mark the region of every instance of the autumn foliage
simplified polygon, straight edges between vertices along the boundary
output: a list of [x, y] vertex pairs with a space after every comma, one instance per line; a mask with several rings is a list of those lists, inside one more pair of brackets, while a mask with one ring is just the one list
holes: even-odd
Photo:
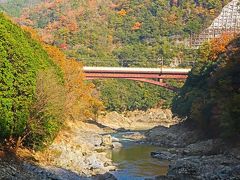
[[[211, 22], [219, 13], [224, 5], [231, 0], [183, 1], [177, 0], [146, 0], [142, 1], [136, 0], [118, 0], [116, 1], [108, 0], [33, 0], [38, 2], [31, 6], [24, 6], [17, 17], [17, 21], [22, 25], [26, 25], [37, 29], [39, 33], [45, 42], [60, 48], [68, 56], [80, 59], [87, 65], [110, 66], [117, 66], [121, 65], [128, 66], [147, 66], [156, 67], [157, 58], [162, 57], [166, 66], [179, 64], [185, 66], [192, 63], [198, 55], [198, 49], [191, 50], [185, 47], [186, 44], [184, 39], [193, 34], [198, 34], [204, 29], [209, 26]], [[107, 109], [118, 110], [110, 107], [118, 107], [117, 101], [113, 101], [110, 95], [104, 92], [109, 92], [109, 87], [111, 87], [111, 94], [119, 94], [120, 85], [126, 89], [130, 86], [138, 86], [138, 83], [124, 82], [117, 81], [111, 84], [101, 81], [101, 83], [94, 82], [101, 91], [101, 98], [104, 102]], [[120, 100], [126, 102], [128, 111], [134, 108], [145, 109], [145, 103], [139, 99], [137, 103], [132, 97], [137, 97], [139, 92], [144, 92], [142, 86], [140, 90], [130, 93], [126, 93], [125, 100], [121, 95]], [[8, 7], [3, 8], [12, 15], [16, 16], [8, 10], [16, 11], [22, 1], [11, 1]], [[160, 88], [156, 91], [164, 93], [164, 99], [170, 99], [168, 95]], [[157, 102], [159, 98], [152, 99], [145, 93], [144, 94], [149, 99], [145, 101], [151, 102], [153, 100]], [[150, 86], [146, 87], [145, 92], [149, 89], [154, 89]], [[137, 104], [130, 107], [129, 104]], [[208, 48], [206, 52], [210, 52]], [[98, 87], [102, 86], [102, 90]], [[118, 85], [114, 86], [116, 82]]]
[[53, 46], [49, 45], [44, 46], [47, 51], [49, 55], [61, 68], [64, 74], [65, 86], [67, 92], [66, 97], [66, 106], [65, 104], [66, 111], [66, 115], [73, 120], [78, 120], [87, 117], [95, 115], [96, 111], [102, 107], [102, 103], [95, 97], [93, 95], [94, 93], [93, 88], [93, 84], [86, 84], [84, 81], [84, 75], [82, 69], [82, 64], [73, 59], [66, 58], [66, 57], [63, 52], [62, 52], [57, 48]]
[[116, 13], [120, 15], [120, 16], [124, 16], [128, 14], [127, 13], [126, 10], [122, 9], [118, 12]]
[[175, 97], [172, 110], [176, 114], [181, 117], [185, 117], [205, 133], [205, 135], [216, 137], [221, 136], [226, 138], [233, 137], [239, 137], [240, 133], [240, 98], [239, 94], [240, 84], [240, 36], [238, 36], [229, 43], [227, 43], [232, 36], [224, 35], [213, 41], [212, 51], [213, 55], [211, 58], [216, 56], [218, 58], [197, 62], [189, 74], [189, 76], [185, 84], [178, 95]]
[[67, 58], [65, 54], [61, 50], [56, 47], [47, 44], [43, 42], [41, 38], [33, 29], [28, 27], [24, 27], [25, 30], [31, 33], [31, 36], [35, 39], [41, 42], [44, 48], [48, 54], [53, 60], [61, 69], [63, 73], [64, 79], [64, 83], [66, 92], [65, 113], [66, 117], [72, 120], [82, 120], [86, 117], [93, 117], [97, 115], [98, 111], [103, 108], [103, 106], [96, 96], [98, 94], [94, 92], [94, 85], [90, 83], [88, 84], [84, 82], [84, 74], [82, 70], [82, 64], [78, 62], [74, 59]]
[[133, 25], [132, 30], [137, 30], [141, 29], [142, 24], [139, 22], [137, 22]]
[[216, 61], [217, 57], [221, 54], [225, 52], [227, 50], [226, 48], [229, 43], [233, 38], [234, 40], [235, 35], [232, 33], [224, 33], [220, 35], [220, 36], [213, 39], [209, 41], [207, 41], [201, 46], [199, 50], [200, 60], [203, 61]]
[[217, 59], [218, 55], [226, 51], [226, 48], [230, 41], [234, 39], [234, 34], [232, 33], [224, 33], [219, 37], [215, 38], [210, 41], [210, 57], [209, 57], [210, 59], [215, 60]]
[[39, 42], [30, 37], [29, 33], [23, 30], [2, 14], [0, 14], [0, 22], [1, 26], [0, 35], [1, 36], [0, 43], [0, 72], [0, 127], [0, 145], [13, 152], [17, 152], [18, 147], [22, 145], [26, 145], [33, 148], [43, 146], [51, 142], [58, 132], [64, 120], [63, 111], [64, 88], [63, 85], [60, 71]]

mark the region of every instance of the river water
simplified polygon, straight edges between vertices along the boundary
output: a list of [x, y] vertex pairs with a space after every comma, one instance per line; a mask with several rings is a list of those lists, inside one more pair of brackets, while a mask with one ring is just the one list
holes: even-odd
[[122, 136], [126, 134], [135, 133], [133, 132], [123, 132], [119, 133], [113, 134], [111, 135], [119, 139], [123, 146], [121, 149], [115, 149], [111, 151], [109, 155], [110, 155], [113, 161], [117, 166], [118, 170], [112, 173], [117, 179], [122, 180], [140, 180], [148, 178], [152, 178], [156, 176], [162, 175], [166, 175], [168, 168], [168, 164], [170, 164], [166, 161], [161, 161], [157, 159], [151, 158], [150, 153], [159, 149], [160, 148], [155, 146], [144, 144], [140, 144], [130, 139], [123, 138]]

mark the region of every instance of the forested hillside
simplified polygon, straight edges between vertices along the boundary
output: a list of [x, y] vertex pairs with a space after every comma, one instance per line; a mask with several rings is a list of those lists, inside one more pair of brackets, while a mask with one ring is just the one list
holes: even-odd
[[[63, 50], [68, 57], [74, 57], [86, 65], [109, 66], [117, 66], [121, 65], [128, 66], [159, 66], [160, 62], [158, 58], [162, 58], [164, 66], [177, 65], [184, 66], [188, 61], [192, 62], [196, 59], [198, 52], [185, 47], [185, 43], [184, 39], [188, 39], [192, 34], [197, 33], [209, 25], [214, 18], [218, 15], [221, 9], [230, 0], [220, 0], [214, 1], [210, 0], [202, 1], [191, 0], [187, 1], [173, 0], [135, 0], [131, 1], [123, 0], [89, 0], [85, 1], [77, 0], [50, 0], [48, 1], [36, 1], [36, 5], [21, 11], [21, 15], [16, 19], [21, 25], [30, 26], [37, 29], [42, 37], [44, 42], [57, 46]], [[145, 84], [126, 81], [109, 80], [109, 81], [95, 82], [101, 92], [101, 98], [108, 110], [120, 110], [145, 109], [156, 105], [160, 99], [164, 99], [168, 105], [173, 94], [161, 88]], [[7, 12], [15, 16], [11, 11], [15, 8], [20, 9], [28, 4], [26, 0], [22, 0], [18, 4], [10, 1], [4, 4], [10, 4]]]
[[173, 112], [182, 117], [189, 117], [189, 121], [191, 122], [201, 129], [208, 135], [212, 136], [233, 137], [239, 137], [236, 135], [240, 135], [240, 81], [240, 36], [229, 42], [234, 37], [231, 35], [224, 35], [217, 39], [213, 40], [208, 48], [204, 48], [201, 61], [193, 68], [188, 79], [187, 80], [180, 93], [174, 100]]
[[93, 111], [93, 115], [101, 105], [92, 95], [92, 85], [86, 85], [83, 81], [83, 75], [80, 64], [73, 60], [67, 59], [58, 49], [43, 43], [31, 29], [25, 29], [29, 32], [25, 31], [1, 14], [0, 15], [0, 106], [0, 146], [4, 145], [11, 149], [16, 150], [21, 144], [33, 148], [41, 148], [49, 144], [57, 134], [65, 120], [70, 119], [78, 120], [86, 116], [90, 116]]
[[138, 64], [146, 65], [147, 62], [151, 64], [155, 62], [159, 57], [164, 57], [165, 64], [169, 64], [173, 58], [177, 58], [180, 62], [192, 58], [184, 49], [181, 44], [178, 45], [173, 43], [176, 37], [188, 37], [192, 34], [197, 33], [201, 31], [210, 24], [213, 19], [218, 15], [221, 9], [228, 1], [219, 0], [215, 1], [208, 0], [203, 2], [201, 1], [185, 1], [171, 0], [157, 1], [153, 0], [131, 1], [122, 0], [116, 1], [108, 0], [102, 1], [90, 0], [86, 1], [66, 0], [54, 0], [42, 2], [22, 14], [19, 20], [20, 23], [38, 28], [43, 36], [45, 41], [57, 45], [66, 51], [69, 56], [73, 56], [89, 64], [93, 61], [99, 61], [97, 60], [108, 61], [104, 64], [114, 63], [115, 60], [122, 60], [126, 66]]
[[[1, 36], [0, 45], [1, 49], [0, 68], [0, 115], [1, 113], [0, 122], [0, 132], [1, 143], [5, 138], [9, 138], [14, 141], [19, 137], [23, 137], [31, 131], [31, 138], [28, 136], [30, 142], [38, 132], [36, 131], [44, 131], [41, 133], [46, 134], [51, 133], [52, 130], [58, 127], [60, 122], [62, 121], [60, 108], [57, 114], [47, 113], [47, 111], [38, 112], [34, 112], [34, 107], [38, 102], [38, 93], [43, 93], [39, 86], [40, 81], [46, 81], [46, 78], [40, 78], [45, 71], [47, 71], [52, 75], [51, 80], [59, 90], [62, 90], [61, 77], [55, 74], [60, 74], [59, 69], [53, 63], [41, 46], [40, 44], [30, 38], [29, 34], [28, 34], [15, 25], [1, 14], [0, 17], [0, 32]], [[42, 128], [38, 123], [39, 118], [44, 118], [41, 122]], [[49, 119], [53, 120], [50, 125]], [[51, 117], [44, 116], [46, 115], [51, 116]]]
[[[240, 58], [240, 35], [237, 31], [226, 32], [205, 42], [197, 49], [191, 46], [191, 40], [212, 22], [229, 0], [33, 0], [0, 0], [0, 179], [159, 179], [239, 179], [240, 175]], [[131, 81], [135, 78], [119, 79], [86, 80], [82, 66], [158, 67], [158, 73], [164, 76], [155, 78], [155, 80], [176, 87], [175, 91], [139, 81]], [[186, 78], [180, 79], [185, 73], [179, 68], [191, 69]], [[224, 10], [221, 14], [235, 14]], [[214, 25], [220, 23], [214, 21]], [[234, 8], [239, 8], [228, 4]]]
[[16, 17], [20, 16], [24, 9], [27, 8], [33, 7], [37, 3], [41, 1], [42, 0], [16, 0], [18, 1], [14, 0], [0, 0], [0, 10], [3, 11], [4, 11], [13, 16], [17, 16]]

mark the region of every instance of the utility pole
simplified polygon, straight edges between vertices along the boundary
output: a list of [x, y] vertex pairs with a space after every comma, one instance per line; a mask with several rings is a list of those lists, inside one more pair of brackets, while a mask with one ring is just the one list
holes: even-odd
[[[163, 57], [161, 57], [163, 56], [159, 57], [157, 63], [158, 61], [160, 65], [161, 63], [161, 70], [160, 75], [161, 77], [163, 66]], [[163, 81], [164, 80], [159, 78], [158, 81], [162, 83]]]
[[161, 64], [161, 70], [163, 66], [163, 57], [159, 57], [157, 60], [157, 65], [159, 63], [160, 66]]

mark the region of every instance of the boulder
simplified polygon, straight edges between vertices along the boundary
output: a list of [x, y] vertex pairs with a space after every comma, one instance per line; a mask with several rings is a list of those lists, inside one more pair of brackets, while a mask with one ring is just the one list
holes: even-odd
[[104, 167], [104, 162], [103, 162], [99, 159], [97, 158], [95, 154], [94, 154], [90, 155], [90, 156], [86, 158], [86, 162], [88, 163], [89, 167], [89, 169], [103, 169]]
[[114, 149], [117, 149], [122, 148], [122, 144], [118, 142], [113, 142], [112, 144]]
[[103, 140], [101, 136], [96, 134], [95, 136], [94, 134], [90, 140], [90, 143], [94, 145], [95, 146], [101, 146], [101, 145], [103, 142]]
[[117, 179], [113, 174], [109, 173], [104, 173], [106, 174], [101, 174], [94, 177], [93, 180], [117, 180]]
[[119, 142], [120, 140], [118, 138], [114, 137], [112, 137], [112, 142]]
[[109, 135], [104, 135], [106, 136], [102, 136], [102, 144], [100, 145], [107, 146], [112, 146], [112, 137]]
[[136, 132], [134, 133], [123, 135], [123, 139], [124, 138], [135, 140], [141, 140], [145, 138], [145, 136], [139, 132]]
[[220, 146], [221, 147], [223, 147], [223, 141], [219, 139], [208, 139], [210, 140], [202, 141], [188, 145], [183, 151], [184, 155], [210, 155], [219, 153], [221, 150]]
[[176, 158], [176, 154], [173, 154], [167, 151], [163, 151], [159, 152], [151, 152], [151, 157], [156, 158], [162, 160], [169, 160], [174, 158], [175, 156]]
[[197, 163], [183, 159], [179, 160], [177, 160], [175, 164], [170, 166], [170, 168], [168, 172], [167, 176], [172, 177], [175, 179], [184, 180], [201, 179], [199, 169], [198, 163]]

